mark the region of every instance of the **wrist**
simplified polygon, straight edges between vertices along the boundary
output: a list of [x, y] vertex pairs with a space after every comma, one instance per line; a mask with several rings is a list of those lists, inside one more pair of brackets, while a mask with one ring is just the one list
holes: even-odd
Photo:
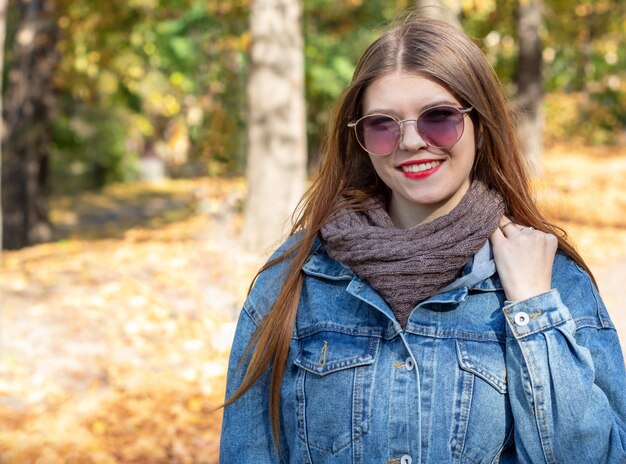
[[551, 286], [549, 284], [548, 286], [544, 286], [532, 288], [518, 289], [504, 289], [506, 298], [509, 301], [518, 302], [526, 300], [534, 297], [548, 292], [551, 290]]
[[519, 293], [513, 295], [518, 295], [517, 297], [513, 297], [509, 295], [509, 294], [505, 292], [506, 299], [504, 303], [504, 307], [506, 307], [514, 305], [525, 302], [532, 299], [546, 294], [552, 291], [552, 288], [548, 288], [542, 291], [537, 291], [526, 293]]

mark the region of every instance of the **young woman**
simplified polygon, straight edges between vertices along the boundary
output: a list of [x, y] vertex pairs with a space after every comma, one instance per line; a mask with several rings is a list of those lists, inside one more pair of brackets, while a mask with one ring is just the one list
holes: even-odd
[[545, 220], [531, 198], [526, 162], [519, 148], [510, 111], [493, 72], [480, 50], [461, 32], [445, 23], [417, 18], [387, 31], [365, 51], [335, 111], [321, 171], [305, 198], [291, 237], [260, 271], [242, 310], [231, 354], [220, 454], [222, 463], [551, 463], [626, 463], [626, 375], [617, 334], [584, 262], [559, 229]]

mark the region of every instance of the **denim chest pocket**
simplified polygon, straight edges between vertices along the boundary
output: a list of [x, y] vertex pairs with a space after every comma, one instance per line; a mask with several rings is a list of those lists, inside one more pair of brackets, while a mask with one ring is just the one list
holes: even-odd
[[509, 403], [507, 389], [505, 348], [504, 344], [496, 342], [482, 342], [457, 339], [456, 344], [457, 361], [459, 366], [452, 440], [451, 446], [457, 462], [480, 463], [497, 462], [501, 454], [512, 442], [512, 414]]
[[373, 388], [374, 366], [380, 342], [378, 337], [355, 335], [331, 331], [322, 331], [300, 339], [301, 350], [294, 364], [299, 368], [296, 377], [297, 428], [299, 437], [309, 447], [325, 453], [337, 454], [369, 431], [371, 412], [371, 396]]
[[463, 370], [473, 374], [489, 384], [499, 392], [503, 394], [507, 393], [505, 356], [504, 347], [496, 342], [478, 342], [462, 340], [457, 340], [456, 344], [459, 367]]

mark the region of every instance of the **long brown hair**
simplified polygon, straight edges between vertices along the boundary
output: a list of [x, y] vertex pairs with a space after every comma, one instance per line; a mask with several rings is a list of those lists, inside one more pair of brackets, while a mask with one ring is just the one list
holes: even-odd
[[472, 106], [475, 110], [471, 114], [480, 144], [472, 174], [504, 197], [507, 215], [517, 222], [554, 235], [558, 238], [559, 247], [591, 275], [590, 271], [574, 248], [567, 240], [565, 232], [545, 219], [532, 198], [527, 161], [518, 143], [512, 110], [503, 95], [497, 77], [482, 52], [462, 31], [444, 22], [428, 18], [414, 17], [389, 29], [366, 50], [358, 62], [352, 81], [336, 104], [329, 128], [320, 171], [294, 214], [294, 223], [291, 233], [301, 232], [301, 238], [283, 255], [267, 263], [257, 274], [282, 261], [292, 260], [276, 300], [259, 325], [248, 348], [252, 352], [245, 376], [238, 390], [225, 402], [226, 406], [237, 400], [257, 381], [267, 367], [271, 365], [270, 397], [271, 425], [275, 444], [279, 447], [279, 414], [280, 390], [294, 326], [303, 277], [301, 271], [320, 229], [338, 209], [348, 206], [359, 207], [367, 197], [374, 196], [389, 199], [390, 191], [378, 177], [368, 157], [358, 144], [347, 124], [359, 118], [364, 90], [375, 80], [384, 75], [399, 71], [419, 74], [438, 82], [454, 94], [464, 106]]

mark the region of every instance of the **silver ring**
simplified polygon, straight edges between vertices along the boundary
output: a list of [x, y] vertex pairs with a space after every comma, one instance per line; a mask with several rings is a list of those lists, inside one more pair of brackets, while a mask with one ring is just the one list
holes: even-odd
[[512, 221], [510, 221], [501, 226], [499, 226], [500, 230], [502, 230], [503, 231], [505, 227], [510, 226], [508, 225], [512, 225], [516, 224]]
[[525, 232], [527, 231], [532, 232], [536, 230], [534, 227], [530, 226], [520, 227], [520, 232]]

